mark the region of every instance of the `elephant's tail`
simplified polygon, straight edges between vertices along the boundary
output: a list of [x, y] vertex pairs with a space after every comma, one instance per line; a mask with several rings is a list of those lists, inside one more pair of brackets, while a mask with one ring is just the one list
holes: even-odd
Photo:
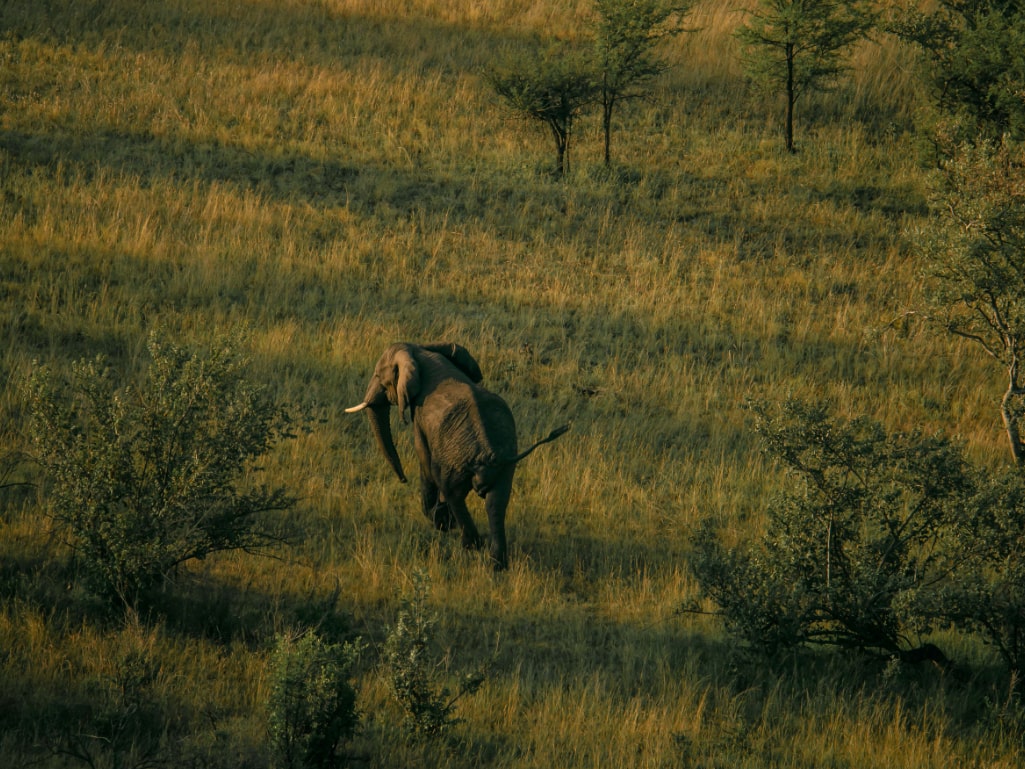
[[511, 480], [511, 474], [506, 476], [505, 471], [526, 457], [541, 445], [553, 441], [568, 431], [570, 426], [567, 424], [555, 429], [548, 435], [514, 457], [476, 468], [472, 483], [474, 489], [479, 496], [483, 498], [491, 491], [494, 483], [504, 475], [507, 482]]
[[570, 429], [570, 425], [566, 424], [553, 430], [544, 438], [536, 442], [528, 448], [509, 460], [507, 464], [515, 464], [525, 458], [537, 448], [544, 444], [555, 440], [564, 434]]

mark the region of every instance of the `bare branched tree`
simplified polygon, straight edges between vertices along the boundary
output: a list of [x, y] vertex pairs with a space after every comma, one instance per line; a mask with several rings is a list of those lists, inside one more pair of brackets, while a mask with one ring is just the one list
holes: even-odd
[[995, 144], [984, 142], [974, 145], [962, 144], [946, 153], [940, 163], [941, 188], [934, 201], [943, 223], [920, 238], [932, 281], [930, 317], [947, 332], [974, 342], [1006, 372], [1006, 387], [999, 406], [1014, 460], [1019, 467], [1025, 467], [1025, 452], [1021, 424], [1025, 409], [1025, 256], [1025, 148], [1008, 141]]

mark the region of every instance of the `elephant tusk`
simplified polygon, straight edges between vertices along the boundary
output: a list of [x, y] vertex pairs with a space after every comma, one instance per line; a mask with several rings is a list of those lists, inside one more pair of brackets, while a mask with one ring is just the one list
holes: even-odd
[[360, 404], [356, 406], [345, 409], [345, 413], [356, 413], [366, 408], [369, 404], [365, 401]]

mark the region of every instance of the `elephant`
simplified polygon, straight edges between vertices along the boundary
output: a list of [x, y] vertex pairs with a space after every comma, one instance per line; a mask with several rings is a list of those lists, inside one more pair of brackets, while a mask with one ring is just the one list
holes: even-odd
[[362, 403], [344, 410], [349, 414], [366, 410], [373, 435], [392, 469], [402, 483], [407, 481], [393, 440], [390, 422], [390, 407], [397, 405], [402, 423], [412, 420], [414, 445], [420, 464], [421, 498], [424, 515], [440, 530], [447, 530], [458, 524], [462, 530], [462, 545], [467, 548], [479, 548], [483, 542], [464, 501], [472, 488], [484, 501], [491, 535], [491, 559], [496, 572], [506, 568], [508, 561], [505, 520], [516, 464], [542, 444], [555, 440], [569, 429], [568, 424], [558, 428], [523, 451], [518, 451], [515, 421], [505, 400], [481, 386], [483, 378], [479, 365], [465, 347], [454, 343], [417, 344], [397, 342], [386, 349], [378, 361]]

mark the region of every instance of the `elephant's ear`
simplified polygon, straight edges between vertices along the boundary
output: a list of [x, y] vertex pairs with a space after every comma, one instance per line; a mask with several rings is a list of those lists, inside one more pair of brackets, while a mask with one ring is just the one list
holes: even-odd
[[469, 377], [472, 382], [479, 383], [484, 379], [478, 363], [464, 346], [453, 343], [436, 343], [428, 345], [424, 345], [424, 349], [441, 354], [448, 359], [458, 368]]
[[411, 417], [415, 408], [415, 399], [420, 390], [420, 378], [418, 366], [412, 354], [406, 350], [401, 350], [396, 352], [394, 360], [396, 371], [396, 388], [397, 404], [402, 422], [407, 423], [406, 413], [408, 407]]

